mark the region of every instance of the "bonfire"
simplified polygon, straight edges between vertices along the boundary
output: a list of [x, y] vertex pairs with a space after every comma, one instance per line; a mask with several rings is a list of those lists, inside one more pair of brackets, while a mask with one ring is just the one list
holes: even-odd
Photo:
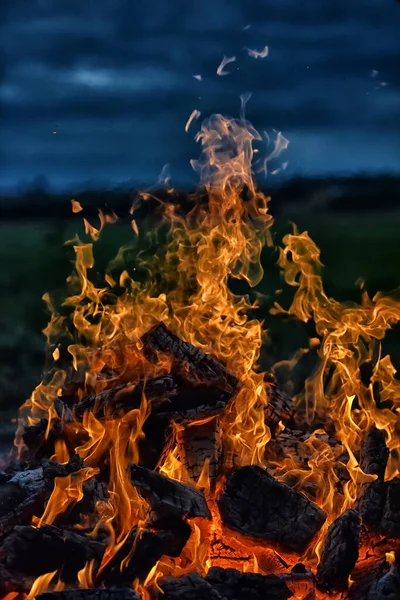
[[[258, 190], [253, 171], [253, 155], [260, 136], [248, 121], [215, 115], [202, 124], [196, 139], [201, 145], [200, 158], [192, 164], [200, 178], [199, 193], [188, 199], [188, 206], [157, 198], [150, 192], [138, 196], [131, 210], [132, 236], [140, 235], [136, 215], [139, 203], [156, 202], [163, 234], [153, 257], [137, 252], [135, 270], [124, 264], [124, 247], [101, 276], [94, 270], [96, 243], [104, 227], [118, 227], [116, 214], [100, 212], [100, 228], [85, 218], [86, 241], [74, 239], [75, 264], [62, 305], [45, 296], [52, 317], [45, 331], [49, 358], [43, 379], [20, 410], [15, 447], [0, 477], [0, 587], [3, 598], [32, 600], [209, 599], [374, 599], [400, 597], [399, 560], [400, 538], [400, 385], [390, 357], [382, 353], [381, 340], [400, 319], [400, 302], [393, 296], [362, 294], [360, 304], [341, 303], [327, 296], [323, 286], [319, 249], [306, 232], [294, 231], [284, 237], [277, 265], [285, 282], [295, 290], [291, 306], [274, 305], [262, 322], [254, 317], [255, 294], [234, 294], [232, 280], [239, 280], [251, 290], [263, 279], [261, 252], [273, 243], [269, 198]], [[313, 321], [317, 335], [309, 344], [318, 350], [318, 364], [302, 392], [290, 397], [271, 370], [265, 373], [259, 366], [261, 348], [268, 339], [268, 322], [284, 313], [303, 322]], [[73, 211], [78, 214], [82, 207], [74, 200]], [[285, 145], [279, 138], [274, 153]]]

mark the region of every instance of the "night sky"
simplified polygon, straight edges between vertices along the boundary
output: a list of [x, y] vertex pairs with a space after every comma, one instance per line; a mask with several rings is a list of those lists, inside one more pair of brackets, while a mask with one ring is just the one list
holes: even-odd
[[[56, 188], [72, 187], [88, 180], [111, 183], [129, 180], [142, 187], [155, 183], [165, 163], [169, 163], [173, 184], [186, 184], [194, 178], [188, 161], [199, 152], [193, 140], [196, 124], [186, 134], [183, 127], [194, 108], [204, 116], [216, 112], [239, 116], [241, 93], [252, 92], [246, 114], [258, 130], [281, 131], [291, 142], [283, 161], [290, 162], [283, 176], [352, 172], [400, 172], [400, 4], [393, 0], [1, 0], [1, 43], [2, 60], [0, 86], [1, 113], [0, 184], [2, 188], [43, 176]], [[225, 68], [231, 74], [219, 77], [216, 72], [224, 55], [237, 58]], [[268, 58], [249, 57], [248, 48], [260, 50], [268, 45]]]

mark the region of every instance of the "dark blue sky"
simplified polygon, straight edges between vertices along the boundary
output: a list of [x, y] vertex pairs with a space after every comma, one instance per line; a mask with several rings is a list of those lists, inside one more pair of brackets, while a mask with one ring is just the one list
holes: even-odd
[[[91, 179], [113, 181], [130, 180], [142, 185], [154, 184], [164, 164], [169, 162], [173, 183], [183, 183], [192, 177], [189, 161], [198, 151], [192, 140], [196, 127], [185, 133], [184, 124], [194, 108], [206, 114], [221, 112], [238, 116], [241, 92], [252, 91], [246, 114], [258, 130], [280, 130], [291, 142], [284, 160], [290, 161], [284, 176], [361, 171], [400, 171], [400, 4], [392, 0], [1, 0], [1, 43], [2, 61], [0, 85], [1, 114], [0, 185], [4, 187], [44, 174], [52, 185], [64, 186]], [[215, 72], [224, 55], [237, 57], [227, 68], [232, 74], [220, 78]], [[269, 45], [269, 57], [257, 60], [249, 56], [245, 48], [260, 48]], [[192, 77], [201, 73], [201, 82]]]

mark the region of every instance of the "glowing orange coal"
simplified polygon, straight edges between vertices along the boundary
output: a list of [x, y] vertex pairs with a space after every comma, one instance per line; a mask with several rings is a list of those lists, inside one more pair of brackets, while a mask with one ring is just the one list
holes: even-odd
[[[252, 169], [254, 143], [262, 138], [248, 122], [215, 115], [203, 123], [196, 137], [202, 148], [199, 160], [192, 162], [206, 191], [207, 202], [195, 200], [191, 211], [183, 216], [175, 205], [163, 203], [162, 227], [168, 226], [167, 242], [162, 264], [158, 255], [145, 261], [139, 253], [136, 260], [148, 275], [144, 284], [135, 279], [135, 271], [125, 268], [123, 247], [99, 283], [94, 283], [95, 246], [101, 230], [118, 218], [100, 213], [100, 229], [85, 221], [85, 231], [92, 241], [72, 240], [76, 268], [68, 280], [68, 292], [61, 310], [57, 310], [47, 294], [45, 298], [52, 315], [45, 332], [55, 363], [21, 409], [16, 445], [23, 451], [22, 428], [43, 418], [56, 419], [55, 401], [69, 385], [75, 384], [82, 398], [88, 391], [99, 393], [108, 386], [169, 373], [168, 359], [155, 365], [144, 359], [140, 337], [160, 320], [184, 340], [217, 357], [243, 384], [222, 420], [224, 473], [237, 466], [265, 463], [265, 449], [272, 436], [264, 418], [269, 386], [257, 365], [265, 335], [264, 324], [250, 315], [256, 305], [246, 295], [235, 295], [229, 287], [230, 279], [241, 279], [253, 288], [264, 278], [260, 257], [265, 244], [273, 245], [269, 231], [273, 221], [268, 212], [268, 199], [256, 187]], [[353, 505], [359, 485], [375, 477], [362, 473], [356, 458], [364, 432], [373, 423], [385, 430], [391, 454], [386, 475], [389, 480], [399, 473], [400, 429], [399, 425], [400, 389], [390, 357], [381, 355], [380, 344], [386, 332], [400, 319], [400, 301], [379, 295], [372, 299], [364, 292], [360, 305], [340, 303], [326, 296], [320, 275], [319, 250], [307, 233], [295, 233], [285, 236], [278, 263], [288, 284], [296, 288], [294, 299], [287, 312], [303, 321], [314, 320], [318, 337], [320, 364], [314, 376], [307, 382], [305, 396], [296, 399], [298, 406], [304, 405], [308, 420], [329, 418], [347, 458], [341, 466], [349, 474], [342, 494], [336, 493], [338, 452], [322, 439], [326, 431], [320, 427], [302, 444], [310, 456], [305, 467], [296, 455], [274, 464], [275, 477], [296, 476], [296, 486], [306, 494], [310, 481], [318, 491], [314, 499], [329, 515], [321, 534], [301, 559], [308, 567], [315, 567], [324, 534], [334, 518]], [[83, 420], [65, 423], [67, 440], [86, 439], [73, 449], [85, 460], [85, 468], [65, 478], [58, 477], [45, 511], [33, 521], [37, 527], [54, 522], [55, 518], [82, 497], [82, 483], [97, 474], [105, 462], [110, 470], [109, 500], [97, 504], [92, 536], [101, 528], [108, 530], [108, 547], [99, 571], [112, 559], [133, 526], [143, 527], [149, 508], [129, 479], [128, 463], [137, 463], [144, 424], [151, 410], [144, 393], [139, 407], [117, 419], [98, 419], [93, 412], [85, 413]], [[163, 558], [155, 565], [144, 583], [131, 582], [144, 597], [164, 574], [181, 575], [195, 570], [202, 574], [219, 561], [213, 557], [212, 541], [225, 536], [214, 500], [223, 486], [223, 475], [213, 493], [210, 488], [207, 462], [197, 483], [192, 482], [174, 448], [158, 466], [160, 472], [205, 490], [213, 517], [211, 522], [191, 521], [192, 535], [179, 558]], [[267, 567], [282, 565], [285, 557], [248, 547], [240, 539], [232, 549], [235, 562], [227, 557], [224, 565], [257, 572], [267, 572]], [[56, 572], [40, 576], [32, 587], [28, 599], [52, 585], [63, 587]], [[70, 366], [60, 369], [60, 340], [69, 337]], [[79, 574], [80, 587], [91, 587], [94, 578], [93, 565], [89, 563]], [[61, 442], [56, 445], [54, 460], [67, 462], [72, 446]], [[392, 408], [377, 409], [374, 398], [374, 384], [378, 384], [382, 400], [391, 400]], [[366, 387], [359, 372], [364, 363], [372, 364], [372, 379]], [[274, 156], [288, 144], [279, 137]], [[105, 366], [111, 374], [108, 380], [101, 376]], [[306, 591], [298, 590], [296, 598], [305, 597]], [[277, 304], [272, 313], [285, 312]]]

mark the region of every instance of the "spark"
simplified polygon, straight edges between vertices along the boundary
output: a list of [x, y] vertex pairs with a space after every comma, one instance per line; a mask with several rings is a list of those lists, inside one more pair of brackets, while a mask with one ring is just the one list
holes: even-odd
[[235, 56], [230, 57], [224, 56], [221, 63], [218, 68], [216, 73], [220, 76], [222, 76], [230, 74], [231, 73], [223, 70], [225, 66], [237, 60]]

